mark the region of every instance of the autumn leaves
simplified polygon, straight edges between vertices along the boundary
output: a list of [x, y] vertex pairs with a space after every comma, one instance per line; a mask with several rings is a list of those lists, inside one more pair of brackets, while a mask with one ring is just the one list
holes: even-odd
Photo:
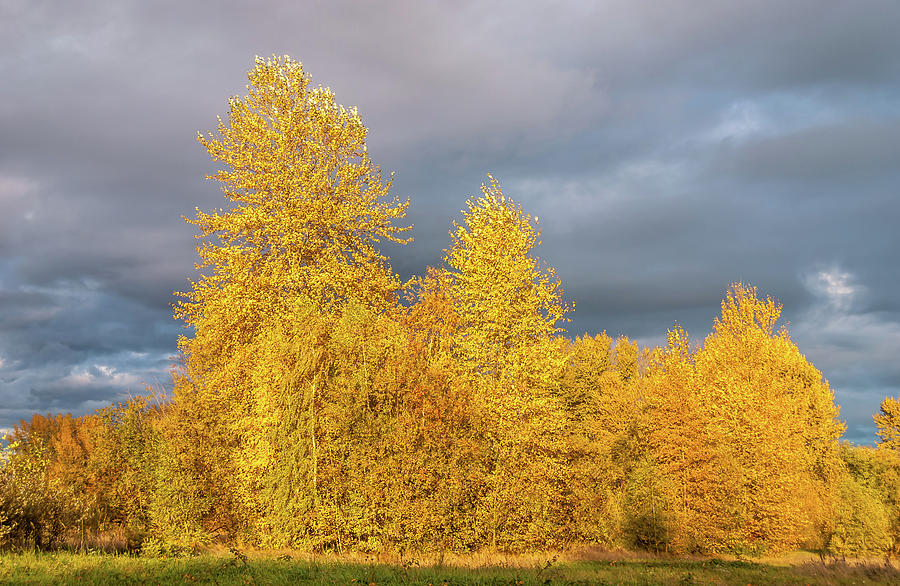
[[814, 523], [823, 523], [833, 502], [830, 491], [840, 469], [836, 441], [843, 432], [831, 392], [820, 373], [805, 360], [784, 330], [774, 330], [781, 308], [770, 299], [759, 300], [754, 289], [736, 284], [728, 293], [714, 331], [696, 351], [690, 347], [685, 333], [677, 328], [670, 333], [668, 347], [653, 353], [644, 391], [646, 425], [643, 430], [651, 456], [663, 478], [668, 480], [662, 490], [670, 515], [672, 545], [680, 549], [719, 551], [740, 548], [794, 548], [815, 532]]
[[[328, 89], [311, 89], [300, 64], [287, 58], [257, 59], [246, 98], [232, 98], [229, 118], [220, 123], [217, 136], [199, 137], [213, 158], [225, 167], [214, 176], [233, 206], [188, 220], [200, 228], [201, 278], [176, 309], [176, 316], [194, 328], [194, 336], [180, 339], [187, 370], [177, 379], [170, 444], [192, 453], [183, 429], [202, 430], [204, 446], [215, 446], [211, 454], [194, 453], [180, 475], [201, 502], [230, 503], [226, 520], [211, 508], [191, 522], [197, 529], [216, 525], [261, 544], [329, 543], [337, 548], [389, 543], [431, 544], [448, 539], [462, 547], [508, 539], [510, 498], [521, 500], [515, 523], [532, 524], [535, 510], [555, 494], [542, 484], [529, 500], [532, 484], [523, 471], [553, 469], [556, 482], [566, 470], [560, 461], [550, 468], [542, 457], [526, 457], [526, 450], [542, 452], [566, 419], [552, 390], [567, 360], [557, 324], [566, 312], [558, 279], [531, 254], [539, 239], [535, 221], [503, 194], [496, 180], [483, 188], [483, 196], [469, 201], [463, 224], [455, 226], [444, 266], [403, 288], [376, 246], [384, 239], [403, 243], [405, 203], [390, 198], [379, 171], [365, 152], [365, 130], [356, 112], [338, 107]], [[534, 529], [527, 545], [547, 542], [546, 532]], [[227, 480], [211, 483], [210, 474]]]
[[[534, 219], [506, 195], [493, 177], [467, 204], [462, 223], [454, 225], [442, 265], [405, 288], [409, 303], [400, 303], [403, 289], [377, 245], [384, 240], [405, 243], [405, 203], [395, 199], [365, 149], [366, 130], [356, 112], [338, 106], [328, 89], [313, 88], [301, 65], [289, 58], [257, 59], [245, 98], [233, 98], [216, 134], [198, 138], [223, 169], [214, 174], [232, 207], [197, 216], [203, 274], [175, 311], [195, 333], [179, 341], [188, 366], [176, 389], [174, 412], [186, 417], [174, 430], [199, 424], [216, 453], [193, 459], [210, 462], [185, 473], [209, 502], [228, 503], [231, 531], [262, 544], [329, 543], [337, 547], [437, 546], [436, 534], [453, 531], [455, 546], [519, 549], [601, 538], [682, 551], [756, 550], [792, 547], [812, 538], [833, 507], [832, 484], [840, 468], [836, 442], [841, 430], [830, 389], [784, 333], [773, 330], [781, 308], [740, 284], [730, 291], [712, 333], [698, 350], [677, 327], [667, 347], [639, 354], [630, 342], [572, 342], [558, 335], [568, 307], [556, 275], [533, 254], [541, 239]], [[611, 358], [601, 365], [575, 359], [581, 347]], [[211, 508], [195, 521], [201, 528], [216, 524]], [[215, 486], [202, 477], [212, 472], [229, 480]]]
[[[442, 265], [403, 285], [378, 247], [382, 241], [407, 242], [406, 210], [365, 150], [366, 130], [357, 112], [338, 106], [330, 90], [312, 87], [300, 64], [287, 57], [256, 60], [245, 97], [234, 97], [215, 134], [198, 138], [221, 168], [211, 177], [220, 183], [230, 206], [188, 219], [199, 229], [200, 276], [174, 310], [191, 332], [178, 341], [185, 365], [175, 371], [172, 402], [151, 408], [143, 401], [109, 408], [107, 420], [85, 418], [77, 425], [86, 445], [121, 446], [83, 464], [67, 464], [67, 478], [80, 478], [99, 504], [123, 499], [114, 521], [134, 534], [168, 543], [198, 543], [215, 538], [269, 547], [294, 546], [333, 551], [532, 549], [583, 543], [700, 553], [773, 551], [804, 545], [826, 549], [864, 541], [872, 551], [896, 546], [900, 525], [897, 503], [877, 492], [900, 467], [885, 448], [872, 460], [871, 482], [849, 470], [847, 462], [869, 456], [837, 447], [842, 430], [830, 388], [777, 323], [781, 307], [740, 283], [730, 289], [712, 333], [698, 346], [675, 326], [664, 348], [640, 350], [635, 342], [602, 334], [570, 340], [560, 334], [569, 306], [555, 272], [534, 255], [541, 238], [536, 222], [490, 178], [453, 226]], [[896, 452], [897, 407], [886, 401], [879, 421], [885, 445]], [[103, 479], [94, 472], [102, 459], [104, 470], [126, 470], [128, 475]], [[45, 461], [36, 446], [33, 459], [23, 447], [18, 463]], [[857, 511], [880, 511], [875, 529]]]

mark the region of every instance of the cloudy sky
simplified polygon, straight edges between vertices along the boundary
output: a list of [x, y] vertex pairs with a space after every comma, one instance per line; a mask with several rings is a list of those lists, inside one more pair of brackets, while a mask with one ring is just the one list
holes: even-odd
[[539, 255], [556, 268], [576, 309], [569, 332], [625, 334], [646, 344], [658, 344], [676, 320], [699, 340], [709, 332], [729, 283], [742, 279], [781, 301], [793, 340], [832, 384], [852, 441], [870, 443], [874, 432], [871, 417], [883, 397], [900, 395], [900, 179], [900, 10], [897, 0], [853, 2], [786, 1], [724, 2], [697, 1], [497, 2], [177, 2], [0, 0], [0, 429], [36, 411], [84, 413], [150, 385], [164, 385], [180, 327], [171, 317], [172, 290], [185, 290], [195, 262], [193, 231], [180, 216], [225, 204], [216, 185], [203, 179], [213, 168], [195, 133], [213, 129], [230, 96], [242, 92], [255, 55], [288, 54], [302, 61], [315, 82], [332, 87], [340, 103], [358, 106], [370, 131], [368, 148], [384, 171], [395, 171], [395, 193], [410, 197], [415, 244], [389, 251], [396, 270], [405, 278], [438, 263], [451, 222], [491, 172], [508, 193], [541, 219], [544, 243]]

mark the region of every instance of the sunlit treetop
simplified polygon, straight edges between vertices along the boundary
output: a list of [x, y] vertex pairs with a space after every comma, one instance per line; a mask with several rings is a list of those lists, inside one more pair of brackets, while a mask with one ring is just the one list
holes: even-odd
[[239, 324], [258, 323], [259, 316], [276, 314], [302, 295], [326, 311], [336, 311], [351, 299], [380, 311], [393, 303], [401, 284], [377, 246], [384, 240], [406, 244], [404, 220], [408, 203], [389, 195], [391, 180], [385, 181], [366, 151], [366, 128], [356, 110], [338, 105], [330, 89], [312, 85], [300, 62], [287, 57], [258, 58], [248, 75], [247, 96], [230, 98], [227, 120], [219, 119], [217, 133], [198, 134], [199, 141], [221, 168], [209, 178], [219, 181], [231, 207], [207, 212], [197, 210], [196, 218], [186, 220], [199, 228], [200, 279], [177, 307], [174, 315], [199, 328], [204, 321], [225, 319]]
[[562, 301], [563, 290], [553, 268], [544, 266], [532, 251], [541, 244], [537, 221], [512, 200], [503, 194], [499, 182], [489, 176], [489, 183], [482, 186], [482, 196], [467, 200], [467, 210], [463, 211], [463, 224], [455, 223], [451, 232], [452, 246], [445, 254], [444, 260], [453, 278], [452, 292], [461, 321], [456, 341], [476, 370], [496, 373], [505, 353], [561, 331], [558, 325], [572, 308]]
[[[756, 287], [751, 286], [740, 283], [734, 283], [728, 290], [726, 298], [721, 304], [721, 317], [717, 318], [714, 323], [715, 332], [719, 335], [744, 335], [749, 332], [756, 332], [766, 337], [771, 337], [775, 333], [775, 325], [781, 315], [782, 305], [770, 297], [759, 299]], [[776, 333], [786, 338], [787, 330], [783, 328]]]
[[880, 413], [873, 416], [878, 429], [879, 447], [886, 449], [895, 450], [900, 454], [900, 399], [891, 397], [887, 397], [882, 402], [880, 406]]

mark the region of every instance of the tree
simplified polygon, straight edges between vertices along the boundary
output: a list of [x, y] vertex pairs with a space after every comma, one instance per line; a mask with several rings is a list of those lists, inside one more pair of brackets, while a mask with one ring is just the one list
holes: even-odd
[[72, 492], [49, 470], [54, 460], [51, 443], [55, 436], [62, 416], [43, 416], [35, 414], [30, 422], [23, 420], [4, 439], [7, 444], [0, 452], [0, 546], [13, 545], [20, 547], [32, 545], [37, 549], [54, 546], [62, 541], [66, 535], [66, 530], [78, 515], [72, 506]]
[[770, 298], [760, 299], [755, 288], [738, 283], [732, 286], [722, 304], [722, 315], [716, 320], [714, 330], [694, 357], [696, 380], [701, 402], [710, 415], [709, 427], [733, 473], [721, 480], [733, 496], [730, 503], [724, 501], [708, 522], [710, 527], [731, 527], [720, 544], [729, 548], [778, 549], [794, 547], [805, 537], [811, 535], [814, 523], [829, 515], [835, 499], [834, 488], [840, 467], [836, 441], [843, 431], [831, 390], [819, 371], [801, 354], [785, 329], [776, 330], [775, 325], [780, 316], [782, 306]]
[[[831, 519], [824, 527], [822, 545], [824, 550], [834, 555], [843, 555], [870, 552], [887, 553], [895, 557], [900, 551], [900, 454], [893, 450], [841, 443], [840, 453], [845, 469], [838, 483], [838, 501]], [[887, 540], [884, 539], [884, 514], [888, 520]]]
[[[571, 531], [576, 539], [605, 543], [619, 542], [626, 536], [648, 547], [657, 547], [648, 540], [637, 537], [636, 533], [644, 533], [647, 527], [631, 514], [637, 511], [661, 505], [660, 491], [644, 485], [650, 464], [637, 447], [635, 439], [640, 403], [637, 355], [637, 344], [622, 336], [614, 342], [605, 332], [593, 337], [587, 335], [572, 342], [569, 349], [569, 362], [560, 381], [560, 396], [569, 415], [565, 443], [568, 447], [566, 471], [566, 488], [571, 502], [569, 515]], [[640, 515], [645, 522], [653, 517]], [[651, 497], [651, 503], [644, 500], [645, 495]]]
[[833, 525], [825, 544], [825, 551], [836, 557], [884, 554], [892, 546], [890, 516], [879, 495], [874, 489], [864, 486], [847, 473], [841, 479], [838, 486], [838, 496], [832, 521]]
[[[639, 384], [641, 403], [635, 447], [627, 463], [629, 482], [628, 498], [641, 505], [653, 496], [654, 507], [665, 507], [653, 515], [642, 516], [640, 507], [627, 511], [626, 528], [631, 541], [638, 544], [650, 535], [657, 539], [656, 547], [664, 546], [679, 551], [716, 551], [727, 548], [728, 534], [734, 530], [728, 511], [736, 500], [733, 489], [726, 480], [734, 471], [734, 464], [727, 454], [728, 439], [714, 427], [710, 404], [698, 383], [695, 355], [687, 333], [676, 325], [667, 335], [667, 347], [655, 350], [651, 358], [647, 375]], [[655, 480], [655, 490], [649, 493], [642, 492], [640, 482], [634, 483], [635, 474], [639, 480], [648, 474], [647, 468]]]
[[872, 416], [878, 428], [879, 444], [880, 448], [896, 450], [900, 451], [900, 399], [887, 397], [883, 400], [880, 406], [881, 413]]
[[749, 553], [791, 548], [820, 534], [835, 505], [841, 465], [836, 442], [843, 430], [829, 385], [793, 344], [786, 329], [775, 329], [782, 307], [770, 298], [760, 299], [755, 289], [737, 282], [728, 292], [713, 331], [699, 349], [691, 350], [686, 332], [677, 327], [670, 332], [667, 348], [655, 351], [647, 374], [641, 382], [642, 410], [638, 441], [659, 476], [659, 494], [665, 504], [669, 546], [680, 551]]
[[253, 382], [265, 366], [291, 364], [294, 358], [281, 356], [293, 334], [271, 335], [281, 322], [304, 328], [293, 316], [308, 309], [334, 319], [351, 303], [381, 314], [395, 305], [401, 284], [378, 247], [383, 240], [406, 244], [404, 220], [408, 204], [388, 195], [392, 181], [385, 181], [366, 150], [366, 129], [356, 109], [339, 106], [328, 88], [313, 87], [301, 64], [287, 56], [258, 59], [248, 75], [247, 96], [230, 98], [228, 119], [219, 119], [217, 133], [197, 137], [221, 168], [209, 177], [219, 182], [232, 207], [198, 213], [187, 221], [199, 228], [200, 277], [175, 307], [174, 316], [193, 329], [194, 337], [180, 337], [179, 347], [185, 356], [185, 371], [175, 378], [175, 406], [165, 427], [167, 467], [190, 494], [165, 500], [180, 503], [169, 512], [162, 500], [156, 518], [184, 519], [175, 525], [234, 532], [252, 527], [258, 514], [253, 499], [243, 498], [248, 487], [258, 486], [259, 478], [245, 478], [272, 463], [267, 460], [247, 461], [246, 452], [263, 456], [276, 424], [269, 413], [260, 413], [258, 406], [268, 400], [287, 409], [283, 402], [298, 399], [283, 390], [292, 389], [287, 383], [261, 388]]
[[541, 242], [536, 220], [503, 194], [499, 182], [489, 176], [489, 183], [482, 186], [482, 197], [468, 199], [463, 224], [455, 223], [451, 233], [452, 245], [443, 258], [450, 278], [448, 293], [456, 315], [452, 349], [463, 377], [472, 380], [479, 423], [490, 443], [491, 465], [487, 490], [476, 514], [479, 526], [492, 544], [505, 549], [520, 549], [540, 545], [560, 545], [559, 539], [571, 538], [562, 523], [555, 522], [565, 518], [561, 487], [565, 485], [564, 462], [567, 456], [564, 440], [568, 415], [559, 393], [559, 380], [567, 360], [567, 342], [555, 336], [569, 308], [562, 300], [562, 289], [553, 269], [544, 266], [532, 252]]

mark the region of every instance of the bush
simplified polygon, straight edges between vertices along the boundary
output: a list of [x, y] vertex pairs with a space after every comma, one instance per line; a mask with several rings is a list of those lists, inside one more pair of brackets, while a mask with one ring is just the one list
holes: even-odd
[[142, 556], [162, 558], [171, 557], [186, 557], [195, 555], [197, 551], [197, 547], [193, 545], [189, 545], [184, 543], [158, 539], [152, 537], [144, 540], [142, 544], [140, 552]]
[[833, 529], [827, 539], [825, 546], [828, 553], [833, 556], [842, 557], [884, 553], [891, 546], [890, 523], [887, 511], [878, 494], [872, 489], [864, 486], [851, 476], [847, 475], [841, 482]]
[[22, 547], [33, 546], [38, 549], [51, 548], [62, 542], [66, 530], [79, 516], [75, 509], [73, 495], [60, 482], [50, 477], [47, 470], [48, 463], [42, 441], [34, 441], [25, 450], [20, 442], [13, 442], [5, 449], [0, 462], [0, 537], [0, 545]]

